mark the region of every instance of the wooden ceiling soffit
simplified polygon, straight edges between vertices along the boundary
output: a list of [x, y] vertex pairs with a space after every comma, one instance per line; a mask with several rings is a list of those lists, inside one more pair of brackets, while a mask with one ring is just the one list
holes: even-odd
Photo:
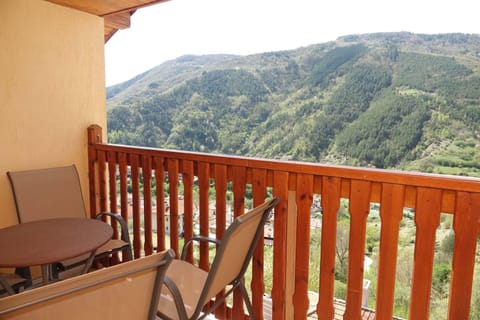
[[104, 18], [104, 38], [106, 43], [117, 30], [125, 29], [130, 27], [130, 17], [137, 9], [156, 4], [168, 1], [170, 0], [46, 0], [46, 1], [99, 16]]
[[115, 14], [104, 16], [104, 42], [106, 43], [115, 33], [118, 30], [126, 29], [130, 27], [131, 16], [135, 11], [130, 12], [123, 12]]

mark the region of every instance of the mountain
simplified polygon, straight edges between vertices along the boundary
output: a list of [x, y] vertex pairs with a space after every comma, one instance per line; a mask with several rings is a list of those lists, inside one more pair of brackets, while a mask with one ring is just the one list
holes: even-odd
[[285, 51], [271, 52], [245, 56], [228, 55], [184, 56], [164, 63], [126, 82], [107, 88], [108, 122], [109, 142], [116, 143], [216, 153], [361, 166], [476, 176], [480, 176], [480, 36], [471, 34], [449, 34], [427, 35], [399, 32], [341, 36], [335, 41]]

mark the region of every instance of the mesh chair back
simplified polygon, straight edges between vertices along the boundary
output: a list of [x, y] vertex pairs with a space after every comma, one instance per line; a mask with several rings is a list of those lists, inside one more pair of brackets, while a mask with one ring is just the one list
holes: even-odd
[[204, 300], [202, 301], [207, 301], [212, 298], [229, 284], [243, 276], [248, 266], [251, 257], [258, 241], [262, 233], [264, 225], [273, 207], [279, 202], [279, 198], [275, 198], [266, 202], [245, 214], [236, 218], [227, 230], [222, 238], [222, 241], [218, 249], [206, 282]]
[[23, 320], [64, 319], [74, 320], [95, 319], [111, 319], [120, 320], [143, 319], [154, 320], [165, 273], [174, 256], [173, 251], [169, 250], [163, 252], [65, 280], [0, 299], [0, 319]]
[[86, 211], [81, 189], [78, 172], [75, 166], [71, 166], [32, 170], [13, 172], [7, 172], [12, 188], [15, 200], [19, 222], [23, 223], [38, 220], [62, 217], [67, 217], [86, 218]]

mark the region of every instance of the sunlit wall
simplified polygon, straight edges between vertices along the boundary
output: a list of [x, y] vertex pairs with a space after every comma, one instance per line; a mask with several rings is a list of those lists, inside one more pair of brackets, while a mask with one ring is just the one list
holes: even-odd
[[88, 200], [87, 151], [87, 127], [94, 123], [106, 128], [105, 83], [103, 20], [99, 17], [40, 0], [0, 0], [0, 20], [2, 24], [0, 31], [0, 205], [0, 228], [17, 222], [16, 213], [10, 186], [6, 175], [6, 171], [76, 164], [79, 170], [85, 199]]

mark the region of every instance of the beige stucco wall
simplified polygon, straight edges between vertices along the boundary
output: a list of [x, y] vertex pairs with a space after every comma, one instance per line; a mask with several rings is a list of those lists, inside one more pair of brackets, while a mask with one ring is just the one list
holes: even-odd
[[0, 0], [0, 7], [0, 126], [0, 228], [17, 222], [15, 208], [6, 172], [27, 169], [76, 164], [79, 170], [85, 198], [88, 202], [87, 149], [87, 127], [91, 124], [98, 124], [106, 129], [105, 82], [104, 63], [103, 19], [41, 0]]

